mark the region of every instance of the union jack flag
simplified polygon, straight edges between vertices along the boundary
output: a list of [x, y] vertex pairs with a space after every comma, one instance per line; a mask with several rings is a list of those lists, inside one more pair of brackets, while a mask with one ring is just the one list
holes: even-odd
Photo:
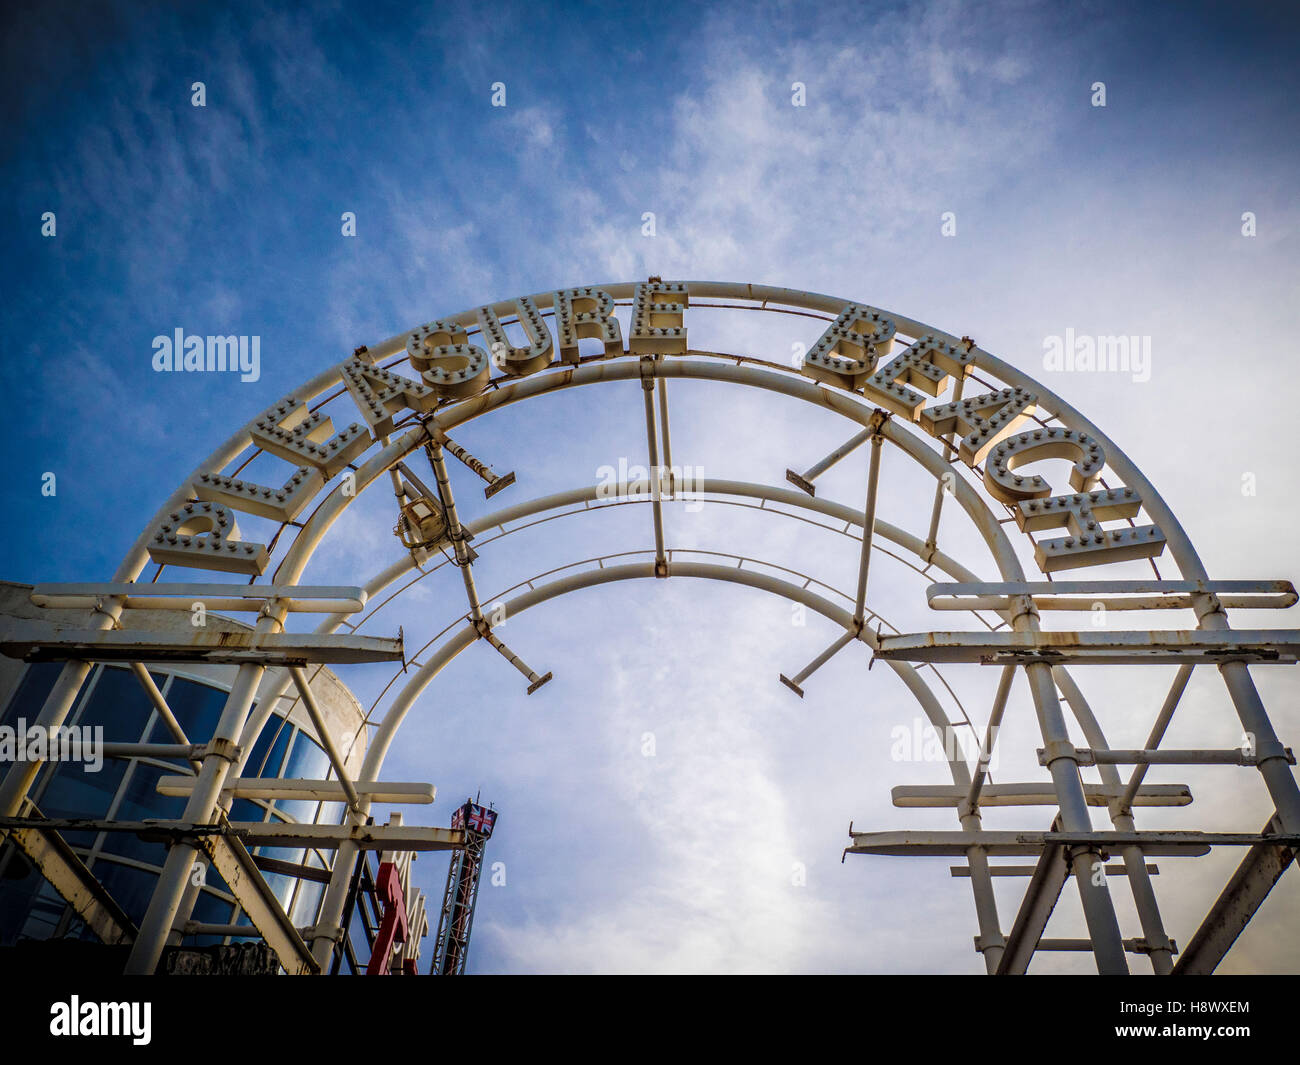
[[471, 802], [468, 802], [461, 807], [456, 809], [453, 814], [451, 824], [452, 829], [468, 829], [485, 836], [490, 835], [493, 830], [497, 812]]

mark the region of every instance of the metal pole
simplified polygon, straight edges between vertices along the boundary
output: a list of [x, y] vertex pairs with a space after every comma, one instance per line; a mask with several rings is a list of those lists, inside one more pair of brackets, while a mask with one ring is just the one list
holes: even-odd
[[1012, 665], [1003, 666], [990, 715], [983, 746], [979, 755], [976, 768], [966, 798], [958, 808], [960, 816], [977, 813], [980, 794], [983, 787], [997, 734], [1000, 727], [1014, 676], [1016, 667]]
[[338, 751], [327, 727], [313, 693], [310, 688], [305, 672], [300, 666], [290, 666], [289, 670], [306, 708], [312, 724], [342, 787], [347, 798], [348, 806], [355, 811], [359, 805], [359, 796], [346, 770], [343, 760]]
[[655, 560], [655, 576], [668, 577], [668, 572], [665, 552], [660, 485], [660, 468], [656, 435], [654, 403], [653, 358], [643, 357], [641, 361], [642, 381], [651, 479], [650, 488], [656, 553]]
[[[1005, 951], [1005, 940], [1001, 932], [986, 850], [979, 846], [972, 846], [966, 852], [980, 933], [980, 946], [988, 975], [996, 972]], [[962, 827], [969, 831], [978, 831], [981, 826], [981, 821], [977, 810], [961, 816]]]
[[[466, 543], [467, 536], [459, 521], [442, 451], [436, 440], [426, 447], [434, 471], [440, 497], [446, 513], [447, 537], [453, 544], [470, 603], [470, 618], [479, 634], [529, 679], [530, 683], [527, 693], [531, 694], [552, 678], [552, 672], [541, 676], [532, 670], [499, 639], [492, 632], [482, 612], [471, 569]], [[416, 487], [426, 491], [417, 482]]]
[[503, 475], [497, 475], [485, 464], [476, 458], [466, 449], [453, 441], [437, 424], [427, 423], [431, 436], [443, 447], [488, 484], [484, 491], [485, 498], [489, 498], [515, 482], [516, 476], [513, 471]]
[[[1155, 750], [1161, 741], [1192, 674], [1193, 665], [1182, 665], [1179, 669], [1144, 746], [1148, 750]], [[1116, 805], [1116, 813], [1122, 815], [1130, 812], [1135, 798], [1148, 770], [1149, 763], [1140, 763], [1135, 766], [1125, 790]]]
[[813, 465], [802, 476], [787, 468], [786, 475], [787, 479], [809, 495], [815, 495], [814, 480], [872, 437], [874, 430], [869, 428], [860, 432]]
[[465, 535], [459, 520], [440, 444], [435, 440], [428, 445], [426, 450], [435, 474], [439, 497], [446, 513], [447, 537], [452, 543], [470, 605], [470, 617], [477, 624], [483, 624], [481, 608], [465, 545]]
[[[1121, 850], [1130, 888], [1147, 943], [1154, 972], [1158, 975], [1168, 975], [1172, 969], [1172, 947], [1163, 925], [1153, 887], [1146, 868], [1145, 856], [1138, 846], [1123, 846]], [[1054, 678], [1089, 741], [1099, 746], [1105, 744], [1101, 726], [1081, 690], [1066, 669], [1058, 668], [1052, 671]], [[1119, 801], [1114, 801], [1109, 811], [1114, 829], [1122, 832], [1135, 830], [1135, 823], [1130, 810], [1119, 810]], [[1121, 780], [1113, 763], [1098, 766], [1102, 782], [1111, 787], [1117, 787]]]
[[553, 674], [549, 672], [543, 676], [536, 673], [517, 655], [489, 630], [484, 635], [485, 640], [500, 653], [531, 682], [526, 693], [531, 694], [552, 678]]
[[[926, 547], [932, 550], [937, 546], [937, 535], [943, 500], [946, 490], [944, 478], [940, 478], [936, 484], [936, 489], [926, 541]], [[955, 381], [951, 402], [956, 403], [961, 402], [966, 375], [962, 374]], [[941, 438], [946, 454], [953, 449], [946, 439]]]
[[660, 428], [663, 450], [663, 465], [668, 469], [669, 487], [669, 495], [675, 495], [676, 490], [675, 477], [672, 463], [666, 379], [660, 376], [657, 380], [657, 392], [659, 407]]
[[[179, 744], [189, 746], [191, 745], [182, 727], [149, 673], [141, 662], [132, 662], [129, 667], [138, 679], [162, 720]], [[197, 773], [200, 766], [199, 761], [190, 759], [190, 763]]]
[[857, 639], [857, 632], [850, 629], [837, 638], [832, 644], [817, 656], [792, 679], [780, 674], [780, 680], [801, 698], [805, 695], [801, 686], [806, 680], [810, 676], [851, 641]]
[[[264, 669], [259, 663], [241, 666], [206, 754], [183, 815], [185, 821], [195, 824], [209, 824], [237, 750], [236, 745]], [[147, 975], [155, 972], [200, 851], [191, 840], [178, 840], [170, 847], [146, 913], [128, 959], [125, 971], [127, 975]], [[263, 617], [257, 628], [264, 632], [279, 625], [279, 618]]]
[[877, 429], [871, 439], [872, 444], [869, 467], [867, 492], [864, 515], [862, 546], [853, 620], [860, 630], [864, 622], [865, 603], [871, 548], [873, 538], [880, 462], [883, 440]]
[[[1058, 798], [1062, 830], [1069, 832], [1091, 832], [1092, 828], [1082, 784], [1050, 667], [1044, 663], [1034, 663], [1025, 667], [1049, 761], [1048, 766]], [[1120, 930], [1108, 886], [1093, 884], [1093, 865], [1101, 860], [1094, 847], [1071, 847], [1070, 865], [1074, 873], [1099, 972], [1103, 974], [1128, 974], [1128, 969]], [[1037, 615], [1031, 597], [1017, 597], [1020, 611], [1013, 620], [1014, 631], [1037, 631]]]

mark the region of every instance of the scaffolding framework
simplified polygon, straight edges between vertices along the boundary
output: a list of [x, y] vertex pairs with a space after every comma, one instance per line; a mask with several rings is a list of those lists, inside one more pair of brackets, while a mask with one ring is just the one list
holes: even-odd
[[[137, 929], [62, 837], [92, 822], [44, 818], [28, 798], [41, 763], [14, 762], [0, 782], [0, 832], [31, 861], [101, 940], [132, 946], [127, 972], [154, 972], [168, 938], [192, 926], [186, 876], [198, 855], [214, 864], [288, 973], [336, 972], [351, 950], [344, 928], [364, 882], [379, 888], [364, 855], [449, 849], [453, 856], [433, 964], [462, 967], [483, 851], [468, 830], [370, 823], [373, 802], [428, 802], [432, 785], [379, 779], [401, 721], [442, 667], [481, 639], [524, 676], [530, 695], [548, 682], [502, 641], [486, 601], [500, 602], [508, 618], [576, 590], [633, 579], [728, 581], [799, 603], [830, 621], [836, 635], [809, 664], [780, 680], [799, 695], [827, 662], [858, 641], [911, 692], [941, 739], [955, 729], [934, 687], [951, 691], [943, 669], [997, 667], [1000, 679], [975, 767], [949, 756], [950, 783], [893, 792], [895, 806], [951, 806], [960, 827], [952, 832], [851, 831], [846, 855], [953, 855], [976, 900], [977, 948], [989, 973], [1025, 973], [1037, 951], [1090, 951], [1100, 973], [1129, 972], [1128, 954], [1144, 956], [1156, 974], [1212, 972], [1288, 866], [1300, 843], [1300, 801], [1292, 751], [1277, 738], [1250, 671], [1295, 664], [1300, 648], [1295, 629], [1233, 629], [1229, 611], [1290, 608], [1298, 599], [1289, 580], [1214, 582], [1157, 489], [1101, 429], [1052, 391], [970, 340], [849, 301], [788, 289], [722, 282], [664, 283], [657, 278], [504, 301], [404, 332], [327, 369], [237, 432], [168, 498], [109, 582], [37, 586], [34, 606], [93, 611], [84, 627], [35, 622], [4, 627], [0, 652], [27, 661], [66, 662], [35, 724], [61, 727], [93, 662], [129, 662], [175, 742], [116, 746], [108, 757], [153, 756], [178, 764], [167, 785], [187, 803], [181, 818], [143, 823], [96, 821], [92, 827], [165, 837], [170, 851], [144, 919]], [[486, 484], [485, 498], [513, 484], [454, 440], [461, 427], [520, 400], [610, 382], [640, 382], [650, 477], [612, 499], [591, 484], [468, 519], [459, 514], [446, 453]], [[701, 477], [687, 488], [673, 477], [667, 386], [700, 380], [765, 390], [845, 419], [853, 435], [821, 460], [784, 471], [793, 488]], [[844, 591], [725, 543], [723, 551], [675, 548], [665, 514], [688, 497], [809, 522], [860, 541], [857, 571]], [[498, 540], [546, 521], [637, 505], [647, 507], [646, 543], [534, 575], [487, 601], [479, 595], [473, 563]], [[1230, 832], [1137, 830], [1136, 807], [1188, 805], [1187, 787], [1144, 783], [1149, 766], [1223, 765], [1259, 774], [1274, 808], [1264, 827]], [[298, 583], [332, 525], [366, 489], [388, 483], [397, 497], [404, 558], [356, 587], [310, 587]], [[303, 668], [312, 663], [395, 665], [361, 771], [348, 774], [312, 701]], [[687, 306], [812, 317], [825, 332], [801, 369], [688, 345]], [[1175, 663], [1179, 670], [1141, 748], [1112, 750], [1072, 671]], [[1161, 921], [1148, 858], [1202, 854], [1216, 846], [1245, 850], [1237, 871], [1180, 952]], [[326, 742], [331, 781], [254, 782], [239, 772], [278, 699], [293, 688]], [[446, 564], [458, 568], [468, 609], [416, 648], [404, 636], [357, 636], [369, 616]], [[149, 662], [214, 662], [239, 668], [213, 735], [187, 737], [146, 674]], [[325, 848], [335, 855], [316, 923], [295, 929], [247, 847], [263, 844]], [[1247, 744], [1237, 750], [1161, 748], [1194, 669], [1219, 673]], [[976, 629], [901, 632], [872, 608], [872, 560], [886, 554], [924, 579], [929, 608], [969, 619]], [[988, 768], [1010, 692], [1018, 684], [1031, 696], [1041, 737], [1038, 779], [989, 782]], [[344, 824], [257, 826], [228, 821], [224, 809], [256, 786], [343, 802]], [[911, 533], [877, 517], [881, 455], [887, 445], [935, 488], [927, 529]], [[197, 598], [211, 609], [254, 616], [250, 633], [176, 636], [131, 627], [133, 609], [189, 610]], [[1041, 616], [1100, 605], [1104, 611], [1181, 610], [1187, 626], [1171, 630], [1045, 631]], [[471, 338], [488, 322], [524, 324], [535, 345], [548, 316], [556, 328], [555, 349], [516, 349], [493, 379]], [[1040, 443], [1077, 458], [1065, 496], [1030, 491], [1015, 466]], [[817, 478], [862, 447], [869, 447], [867, 495], [846, 505], [817, 494]], [[1047, 576], [1064, 567], [1147, 559], [1152, 580], [1030, 580], [1016, 543]], [[1079, 891], [1087, 937], [1046, 938], [1048, 922], [1069, 879]], [[237, 481], [250, 461], [266, 452], [300, 468], [279, 490]], [[246, 544], [234, 535], [233, 511], [241, 509], [281, 521], [270, 545]], [[984, 831], [982, 808], [1046, 806], [1023, 831]], [[1026, 892], [1006, 932], [992, 891], [994, 877], [1027, 877]], [[1123, 880], [1133, 897], [1142, 935], [1124, 934], [1103, 871]], [[158, 583], [173, 568], [242, 574], [249, 584]], [[940, 542], [944, 506], [960, 506], [974, 530], [963, 545]], [[323, 614], [315, 633], [286, 632], [289, 614]], [[955, 560], [977, 546], [986, 553], [980, 575]], [[1088, 808], [1105, 807], [1111, 829], [1094, 831]], [[410, 465], [416, 450], [427, 456], [431, 486]], [[1172, 560], [1178, 578], [1162, 579], [1155, 560]], [[1071, 742], [1067, 715], [1088, 740], [1085, 748]], [[627, 308], [626, 349], [613, 308]], [[1085, 784], [1080, 768], [1095, 767], [1101, 784]], [[998, 865], [1006, 855], [1032, 859], [1032, 864]], [[582, 337], [600, 350], [580, 355]]]

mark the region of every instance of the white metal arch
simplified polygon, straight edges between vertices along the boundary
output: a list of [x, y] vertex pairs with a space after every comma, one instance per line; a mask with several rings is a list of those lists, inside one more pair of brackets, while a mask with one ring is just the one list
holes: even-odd
[[[698, 379], [756, 387], [818, 405], [874, 430], [877, 440], [889, 440], [935, 479], [951, 470], [946, 458], [922, 437], [890, 421], [874, 424], [870, 407], [852, 393], [816, 384], [794, 373], [758, 369], [742, 356], [687, 351], [686, 355], [651, 359], [585, 358], [578, 364], [493, 383], [494, 388], [439, 408], [432, 420], [443, 433], [498, 408], [559, 389], [611, 381]], [[1105, 463], [1139, 493], [1146, 513], [1158, 522], [1181, 577], [1198, 583], [1207, 580], [1205, 569], [1177, 519], [1144, 475], [1107, 435], [1048, 388], [977, 346], [969, 346], [973, 366], [1012, 386], [1033, 391], [1061, 425], [1086, 434], [1105, 449]], [[1043, 660], [1024, 664], [1044, 740], [1064, 830], [1083, 833], [1091, 829], [1076, 759], [1069, 746], [1058, 687], [1093, 744], [1105, 748], [1097, 721], [1066, 671]], [[423, 424], [411, 429], [399, 423], [400, 436], [378, 438], [379, 446], [355, 472], [355, 492], [337, 485], [325, 492], [276, 567], [274, 584], [294, 585], [333, 524], [358, 495], [429, 437]], [[1261, 754], [1257, 766], [1276, 805], [1279, 831], [1300, 834], [1300, 792], [1244, 662], [1225, 658], [1216, 660], [1245, 730], [1257, 737]], [[1091, 883], [1089, 873], [1096, 847], [1081, 844], [1068, 849], [1100, 970], [1126, 972], [1122, 942], [1107, 888]], [[692, 298], [736, 301], [722, 306], [837, 316], [849, 301], [789, 289], [720, 282], [685, 282]], [[182, 843], [172, 849], [132, 958], [132, 969], [147, 972], [180, 904], [192, 846]], [[958, 476], [952, 492], [982, 538], [1003, 581], [1023, 587], [1025, 572], [1002, 525], [976, 488]], [[190, 480], [230, 464], [249, 448], [251, 422], [224, 442], [168, 500], [125, 557], [115, 576], [119, 584], [138, 580], [148, 559], [148, 535], [156, 523], [191, 497]], [[249, 718], [249, 705], [263, 680], [264, 666], [242, 665], [214, 738], [227, 742], [256, 735], [260, 722]], [[986, 962], [993, 971], [1003, 954], [982, 848], [971, 847], [970, 859], [978, 909]], [[185, 816], [196, 822], [207, 820], [220, 802], [229, 763], [216, 755], [205, 758]], [[42, 709], [39, 724], [60, 725], [90, 666], [71, 659]], [[1199, 628], [1215, 634], [1229, 630], [1226, 614], [1214, 592], [1198, 584], [1189, 592]], [[38, 767], [14, 766], [0, 785], [0, 816], [16, 816]], [[1005, 615], [1015, 632], [1032, 637], [1040, 630], [1033, 598], [1028, 594], [1010, 594]], [[322, 397], [341, 382], [341, 365], [325, 369], [294, 394], [305, 401]], [[959, 338], [891, 313], [900, 333], [955, 343]], [[118, 626], [124, 596], [106, 596], [93, 624], [101, 630]], [[286, 609], [270, 602], [255, 628], [261, 634], [282, 630]], [[407, 332], [371, 348], [368, 357], [377, 364], [405, 349]], [[635, 282], [597, 286], [614, 300], [626, 300], [637, 292]], [[518, 313], [514, 300], [491, 305], [493, 314], [505, 318]], [[1142, 920], [1155, 956], [1159, 943], [1147, 927], [1154, 911], [1154, 896]], [[479, 312], [471, 310], [447, 320], [472, 329]], [[932, 544], [921, 544], [927, 562], [950, 561]], [[555, 305], [552, 292], [528, 297], [542, 311]], [[408, 568], [401, 563], [378, 576], [385, 586]], [[964, 829], [975, 831], [978, 808], [961, 816]], [[699, 564], [678, 564], [680, 575], [708, 576], [688, 568]], [[938, 566], [953, 575], [971, 576], [955, 564]], [[1111, 810], [1116, 826], [1127, 816], [1127, 810]], [[1102, 776], [1119, 781], [1113, 765]], [[850, 637], [866, 638], [846, 625]], [[870, 531], [885, 535], [880, 522]], [[1014, 670], [1005, 668], [1006, 687]]]

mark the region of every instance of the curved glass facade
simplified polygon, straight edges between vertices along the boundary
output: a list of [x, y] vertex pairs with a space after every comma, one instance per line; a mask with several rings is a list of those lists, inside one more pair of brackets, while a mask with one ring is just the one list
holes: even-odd
[[[44, 767], [30, 795], [43, 817], [131, 820], [180, 817], [186, 800], [157, 794], [156, 783], [160, 776], [191, 773], [188, 762], [135, 757], [129, 759], [105, 758], [96, 772], [80, 762], [51, 762]], [[0, 848], [0, 946], [21, 940], [67, 937], [94, 938], [54, 889], [11, 843]], [[87, 727], [103, 726], [103, 742], [170, 743], [175, 741], [135, 676], [125, 667], [102, 665], [94, 667], [65, 724]], [[166, 852], [165, 843], [143, 840], [128, 832], [69, 831], [63, 836], [138, 926], [143, 917]], [[287, 718], [272, 715], [253, 748], [242, 775], [273, 778], [285, 775], [322, 779], [332, 775], [327, 756], [314, 738]], [[227, 699], [227, 690], [208, 680], [165, 670], [150, 672], [191, 742], [205, 742], [212, 734]], [[341, 821], [342, 804], [299, 800], [270, 802], [237, 798], [231, 807], [231, 821]], [[33, 723], [62, 669], [62, 663], [30, 664], [0, 719], [0, 725], [13, 725], [21, 718]], [[205, 924], [249, 924], [245, 915], [214, 870], [209, 869], [191, 918]], [[275, 872], [265, 877], [297, 925], [313, 922], [324, 885]], [[333, 854], [262, 846], [252, 853], [327, 869]], [[186, 946], [238, 941], [228, 937], [189, 936]]]

